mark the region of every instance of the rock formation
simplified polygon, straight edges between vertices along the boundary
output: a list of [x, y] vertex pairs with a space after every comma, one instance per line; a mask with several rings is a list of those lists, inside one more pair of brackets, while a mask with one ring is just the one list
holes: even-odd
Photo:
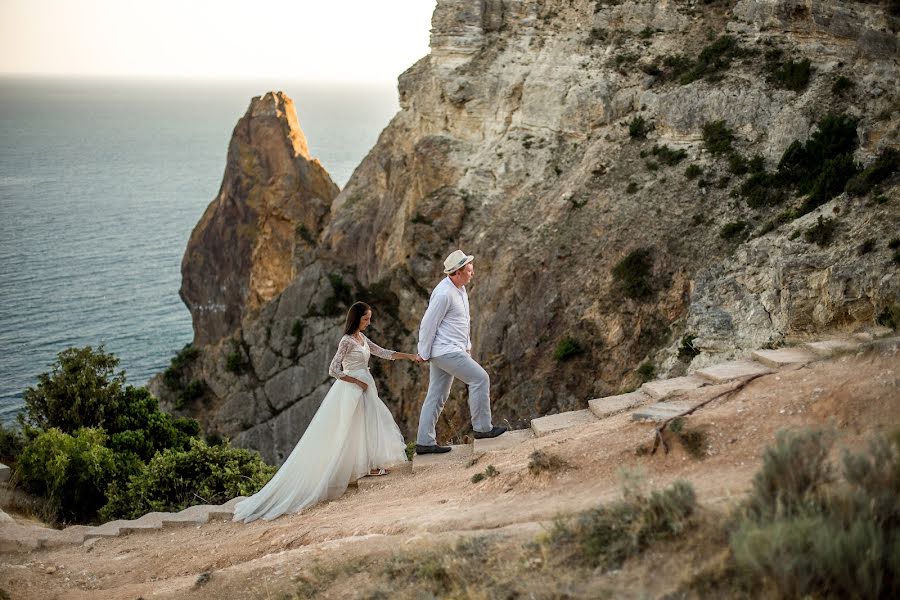
[[[900, 296], [899, 261], [888, 246], [900, 219], [897, 172], [861, 198], [840, 194], [811, 211], [796, 211], [803, 198], [792, 194], [776, 206], [750, 207], [739, 191], [751, 175], [739, 166], [755, 155], [769, 173], [793, 141], [807, 142], [823, 115], [842, 112], [855, 118], [859, 143], [853, 158], [864, 166], [900, 142], [900, 75], [897, 64], [897, 17], [878, 3], [766, 1], [715, 2], [438, 1], [433, 20], [431, 52], [399, 77], [400, 109], [338, 197], [308, 228], [322, 227], [316, 246], [281, 293], [266, 302], [229, 337], [204, 348], [193, 375], [208, 382], [209, 396], [186, 410], [213, 430], [280, 462], [298, 439], [328, 388], [327, 364], [337, 341], [342, 313], [354, 298], [369, 299], [376, 307], [374, 340], [409, 352], [431, 288], [440, 280], [440, 260], [458, 246], [476, 256], [476, 276], [470, 290], [476, 356], [491, 374], [495, 420], [519, 424], [540, 415], [581, 406], [590, 398], [634, 387], [652, 364], [658, 372], [676, 373], [788, 337], [866, 325]], [[379, 390], [406, 433], [414, 432], [428, 372], [411, 364], [375, 364]], [[467, 434], [467, 412], [457, 386], [438, 430], [441, 439]], [[703, 139], [704, 126], [717, 121], [732, 135], [730, 153], [714, 153]], [[231, 330], [194, 310], [198, 342], [213, 341]], [[808, 58], [810, 81], [790, 89], [775, 79], [775, 67], [801, 70]], [[828, 244], [811, 243], [805, 235], [821, 216], [837, 227]], [[243, 220], [234, 219], [218, 229], [220, 239], [234, 239]], [[244, 356], [250, 368], [240, 374], [226, 368], [233, 355]], [[219, 296], [190, 295], [195, 306], [221, 303]], [[249, 263], [243, 262], [221, 274], [250, 273]], [[684, 336], [695, 339], [695, 352], [682, 352]]]
[[312, 243], [321, 230], [332, 200], [340, 192], [319, 162], [310, 157], [305, 137], [299, 125], [292, 100], [282, 93], [270, 93], [253, 99], [245, 115], [237, 123], [230, 142], [224, 177], [218, 194], [208, 207], [192, 233], [183, 259], [181, 297], [191, 312], [194, 330], [194, 343], [202, 346], [219, 340], [238, 328], [243, 317], [256, 310], [281, 292], [296, 276], [296, 253]]

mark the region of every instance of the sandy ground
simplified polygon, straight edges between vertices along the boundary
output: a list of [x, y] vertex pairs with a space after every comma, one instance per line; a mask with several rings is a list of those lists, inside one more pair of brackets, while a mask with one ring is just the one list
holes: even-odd
[[[0, 556], [0, 587], [13, 599], [88, 598], [278, 598], [293, 595], [313, 566], [389, 555], [399, 550], [439, 546], [466, 536], [491, 535], [519, 547], [544, 531], [555, 516], [584, 510], [620, 496], [623, 470], [635, 474], [648, 489], [661, 488], [680, 478], [690, 480], [706, 513], [723, 516], [747, 492], [764, 448], [771, 443], [777, 430], [812, 425], [833, 427], [838, 434], [835, 454], [843, 448], [862, 449], [873, 432], [895, 429], [900, 423], [900, 355], [896, 344], [881, 344], [876, 349], [758, 378], [733, 395], [713, 402], [689, 417], [687, 427], [707, 433], [707, 457], [694, 459], [676, 442], [668, 454], [649, 455], [638, 450], [652, 441], [653, 424], [632, 422], [627, 413], [563, 431], [482, 457], [474, 464], [458, 458], [414, 475], [393, 474], [362, 490], [351, 489], [341, 498], [301, 513], [247, 525], [224, 522], [102, 539], [79, 546]], [[630, 586], [652, 596], [661, 588], [656, 583], [676, 574], [675, 558], [665, 559], [666, 550], [655, 549], [642, 559], [645, 568], [630, 570]], [[571, 467], [553, 474], [532, 475], [528, 469], [529, 455], [538, 448], [563, 458]], [[491, 464], [500, 474], [473, 485], [470, 477]], [[344, 593], [339, 582], [327, 594], [333, 597], [351, 597], [359, 586], [350, 581]], [[672, 549], [683, 564], [697, 549]], [[614, 589], [621, 572], [609, 573], [606, 583]], [[701, 392], [715, 394], [715, 386]]]

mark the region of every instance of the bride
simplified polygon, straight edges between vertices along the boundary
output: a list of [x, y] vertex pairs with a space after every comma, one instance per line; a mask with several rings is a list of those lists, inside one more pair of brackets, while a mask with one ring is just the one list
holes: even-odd
[[371, 354], [390, 360], [403, 359], [420, 361], [417, 356], [386, 350], [373, 343], [362, 333], [371, 322], [372, 310], [367, 304], [358, 301], [349, 309], [344, 333], [329, 369], [329, 374], [337, 379], [327, 394], [302, 437], [274, 477], [256, 494], [236, 504], [232, 520], [248, 522], [261, 518], [270, 520], [288, 512], [296, 512], [323, 500], [336, 498], [343, 494], [350, 482], [366, 475], [386, 475], [385, 467], [406, 461], [404, 440], [389, 411], [377, 394], [372, 376], [368, 370], [368, 361]]

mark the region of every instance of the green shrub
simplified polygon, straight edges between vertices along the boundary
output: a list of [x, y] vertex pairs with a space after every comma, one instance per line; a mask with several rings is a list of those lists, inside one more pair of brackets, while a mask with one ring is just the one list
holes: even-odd
[[116, 462], [112, 451], [105, 446], [107, 436], [103, 430], [95, 428], [82, 428], [70, 434], [53, 427], [39, 434], [26, 444], [20, 455], [16, 468], [20, 482], [27, 491], [44, 497], [47, 501], [47, 513], [45, 517], [54, 522], [85, 521], [93, 519], [98, 509], [106, 502], [105, 489], [116, 473]]
[[805, 144], [795, 141], [787, 148], [778, 165], [778, 178], [781, 185], [794, 187], [800, 194], [809, 194], [800, 210], [800, 214], [804, 214], [823, 204], [843, 191], [847, 181], [856, 174], [857, 168], [853, 162], [852, 155], [858, 144], [855, 119], [842, 115], [829, 115], [819, 121], [817, 130], [810, 137]]
[[863, 196], [867, 194], [877, 185], [887, 179], [900, 169], [900, 151], [893, 148], [888, 148], [881, 153], [873, 163], [864, 169], [849, 180], [846, 185], [846, 191], [853, 196]]
[[167, 387], [174, 391], [180, 390], [183, 384], [185, 372], [189, 370], [200, 354], [200, 350], [191, 344], [187, 344], [171, 359], [170, 365], [163, 374], [163, 380]]
[[648, 123], [641, 115], [635, 117], [628, 123], [629, 135], [631, 139], [645, 139], [648, 132], [652, 130], [653, 128], [652, 124]]
[[716, 155], [728, 154], [732, 152], [732, 144], [734, 136], [732, 131], [724, 120], [704, 123], [702, 130], [702, 136], [705, 147], [711, 154]]
[[559, 341], [554, 351], [553, 356], [557, 362], [564, 362], [576, 356], [583, 354], [585, 351], [581, 344], [575, 339], [571, 337], [565, 337]]
[[775, 444], [764, 450], [761, 467], [754, 477], [750, 494], [746, 504], [746, 512], [752, 519], [759, 520], [796, 516], [802, 514], [806, 506], [817, 504], [824, 488], [833, 480], [834, 473], [828, 458], [834, 435], [824, 430], [807, 429], [794, 432], [780, 430], [776, 435]]
[[835, 469], [828, 459], [832, 436], [820, 430], [803, 430], [793, 433], [779, 432], [775, 446], [764, 453], [762, 468], [755, 478], [750, 496], [736, 521], [729, 541], [736, 568], [774, 587], [777, 597], [879, 598], [897, 597], [900, 591], [900, 510], [897, 499], [900, 494], [900, 435], [875, 437], [867, 453], [857, 454], [844, 453], [842, 464], [843, 482], [835, 483]]
[[734, 59], [745, 55], [745, 51], [740, 46], [735, 38], [727, 35], [717, 38], [714, 42], [702, 49], [696, 60], [680, 75], [679, 80], [680, 84], [687, 84], [702, 78], [709, 80], [714, 80], [720, 77], [722, 73], [728, 69]]
[[654, 379], [656, 372], [656, 367], [651, 363], [647, 362], [640, 365], [638, 369], [637, 368], [637, 373], [641, 380], [645, 382]]
[[195, 504], [221, 504], [237, 496], [251, 496], [265, 485], [275, 472], [277, 468], [264, 464], [257, 453], [224, 445], [210, 446], [200, 439], [192, 439], [188, 450], [168, 449], [156, 455], [139, 474], [131, 477], [127, 484], [119, 484], [111, 487], [108, 502], [101, 512], [103, 519], [126, 518], [135, 518], [151, 511], [176, 512]]
[[796, 92], [800, 92], [806, 88], [811, 77], [812, 70], [810, 61], [807, 58], [797, 62], [790, 60], [783, 62], [775, 62], [769, 63], [769, 74], [766, 80], [772, 85], [778, 88], [790, 90]]
[[473, 475], [471, 479], [471, 483], [478, 483], [483, 480], [487, 478], [491, 478], [499, 475], [499, 471], [492, 465], [488, 465], [484, 472]]
[[747, 238], [748, 232], [748, 223], [741, 220], [725, 224], [721, 229], [719, 235], [723, 239], [733, 241], [741, 241]]
[[207, 385], [205, 381], [201, 380], [192, 380], [177, 398], [175, 404], [176, 409], [182, 409], [199, 399], [204, 395], [207, 389]]
[[837, 227], [837, 220], [830, 218], [824, 218], [820, 215], [817, 220], [817, 223], [805, 231], [804, 238], [807, 242], [814, 243], [821, 247], [829, 246], [832, 241]]
[[695, 335], [689, 334], [685, 334], [682, 338], [677, 354], [679, 359], [689, 362], [701, 352], [694, 346]]
[[855, 83], [850, 79], [845, 76], [841, 75], [835, 79], [833, 84], [831, 90], [833, 94], [838, 96], [843, 95], [847, 91], [855, 87]]
[[16, 461], [23, 448], [25, 441], [21, 430], [16, 428], [10, 427], [0, 423], [0, 461], [8, 465]]
[[703, 171], [699, 166], [695, 164], [691, 164], [686, 168], [685, 173], [685, 177], [689, 180], [695, 179], [701, 175]]
[[784, 202], [787, 195], [783, 179], [777, 174], [769, 173], [763, 170], [752, 173], [742, 184], [738, 190], [739, 196], [743, 197], [751, 208], [759, 209], [759, 208], [775, 206]]
[[637, 192], [640, 188], [636, 182], [630, 181], [632, 182], [629, 182], [625, 190], [627, 194], [633, 194]]
[[654, 289], [651, 274], [653, 263], [653, 252], [648, 248], [639, 248], [632, 251], [614, 266], [612, 273], [614, 279], [627, 298], [638, 300], [644, 300], [652, 297]]
[[38, 374], [36, 386], [27, 388], [24, 393], [24, 422], [38, 429], [58, 428], [65, 433], [70, 433], [85, 427], [104, 427], [107, 421], [116, 416], [125, 384], [125, 371], [114, 371], [120, 362], [114, 355], [105, 353], [101, 347], [96, 351], [88, 346], [83, 348], [69, 348], [59, 353], [50, 373]]
[[694, 64], [693, 60], [683, 55], [668, 55], [663, 60], [664, 71], [662, 75], [664, 80], [680, 80], [682, 76], [693, 68]]
[[605, 506], [601, 506], [570, 519], [557, 519], [545, 543], [549, 545], [554, 554], [568, 555], [590, 567], [618, 568], [629, 558], [641, 554], [656, 541], [676, 538], [693, 525], [692, 517], [697, 507], [695, 494], [691, 485], [684, 481], [676, 481], [671, 487], [645, 495], [626, 492], [624, 499]]
[[804, 213], [811, 211], [843, 192], [848, 182], [858, 173], [859, 169], [850, 154], [843, 154], [825, 162], [808, 195], [801, 206], [800, 211]]
[[228, 372], [239, 376], [249, 371], [250, 367], [250, 363], [239, 345], [235, 344], [232, 347], [232, 351], [226, 355], [225, 370]]
[[660, 162], [668, 166], [672, 166], [677, 164], [687, 157], [687, 152], [683, 149], [673, 150], [665, 145], [662, 146], [654, 145], [651, 151], [652, 154], [657, 157]]

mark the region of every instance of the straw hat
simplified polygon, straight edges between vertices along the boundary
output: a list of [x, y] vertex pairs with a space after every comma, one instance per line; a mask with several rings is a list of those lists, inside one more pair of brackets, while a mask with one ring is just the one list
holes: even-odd
[[456, 250], [448, 256], [444, 262], [444, 273], [449, 274], [455, 272], [474, 260], [474, 255], [466, 255], [462, 250]]

